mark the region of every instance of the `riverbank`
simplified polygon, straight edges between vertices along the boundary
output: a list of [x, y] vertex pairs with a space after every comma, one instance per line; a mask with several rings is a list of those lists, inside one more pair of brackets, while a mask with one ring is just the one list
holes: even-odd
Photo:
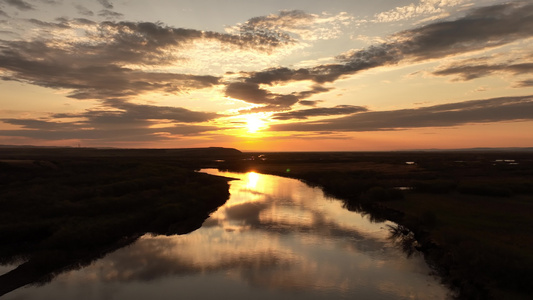
[[[133, 242], [145, 233], [170, 235], [187, 233], [199, 228], [208, 216], [229, 198], [228, 179], [195, 172], [186, 164], [192, 160], [185, 155], [179, 157], [162, 155], [142, 156], [113, 154], [105, 155], [97, 151], [92, 153], [98, 155], [61, 155], [61, 151], [44, 152], [34, 151], [32, 155], [28, 153], [3, 155], [0, 160], [0, 247], [0, 264], [19, 266], [5, 274], [0, 274], [0, 296], [27, 284], [47, 282], [59, 273], [84, 266], [108, 253]], [[199, 162], [210, 157], [203, 155]]]
[[360, 211], [377, 221], [387, 219], [402, 225], [394, 230], [406, 251], [418, 248], [447, 284], [459, 292], [460, 297], [466, 299], [528, 299], [532, 293], [533, 245], [533, 154], [529, 152], [488, 152], [292, 153], [241, 153], [234, 149], [210, 148], [203, 149], [141, 150], [67, 148], [63, 149], [3, 149], [0, 153], [0, 262], [4, 265], [17, 262], [27, 262], [12, 272], [0, 276], [0, 287], [16, 288], [25, 284], [49, 280], [62, 271], [83, 266], [109, 252], [134, 240], [143, 233], [175, 234], [189, 232], [199, 227], [210, 212], [226, 201], [228, 194], [227, 179], [195, 173], [193, 169], [211, 167], [236, 171], [252, 171], [300, 179], [309, 184], [322, 187], [325, 192], [342, 199], [345, 209]]
[[252, 171], [301, 179], [309, 184], [320, 186], [328, 193], [342, 199], [346, 208], [366, 212], [375, 220], [389, 219], [403, 226], [396, 231], [400, 231], [407, 227], [414, 235], [418, 243], [410, 245], [424, 252], [426, 258], [447, 284], [457, 291], [462, 299], [528, 299], [533, 291], [530, 285], [533, 267], [533, 221], [530, 216], [533, 211], [533, 157], [531, 153], [511, 152], [489, 153], [473, 152], [453, 153], [414, 152], [405, 153], [249, 153], [249, 160], [220, 166], [235, 171]]

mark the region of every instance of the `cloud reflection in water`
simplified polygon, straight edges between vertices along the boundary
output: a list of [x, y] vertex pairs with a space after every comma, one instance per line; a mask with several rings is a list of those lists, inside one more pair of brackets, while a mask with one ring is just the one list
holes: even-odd
[[[211, 299], [230, 294], [237, 298], [267, 299], [274, 296], [279, 299], [339, 299], [346, 298], [369, 299], [445, 299], [447, 291], [428, 275], [429, 270], [420, 257], [408, 258], [391, 244], [384, 224], [374, 224], [358, 214], [343, 209], [340, 201], [333, 201], [325, 197], [321, 190], [309, 187], [299, 181], [254, 173], [242, 174], [231, 173], [226, 176], [242, 179], [231, 182], [231, 196], [227, 203], [211, 216], [199, 230], [183, 236], [143, 236], [134, 245], [118, 250], [87, 268], [61, 275], [50, 285], [49, 289], [61, 284], [73, 287], [86, 286], [90, 283], [96, 286], [113, 286], [113, 292], [104, 296], [111, 299], [121, 299], [133, 289], [140, 289], [161, 300], [166, 294], [195, 296], [199, 299]], [[85, 299], [93, 299], [85, 294]]]

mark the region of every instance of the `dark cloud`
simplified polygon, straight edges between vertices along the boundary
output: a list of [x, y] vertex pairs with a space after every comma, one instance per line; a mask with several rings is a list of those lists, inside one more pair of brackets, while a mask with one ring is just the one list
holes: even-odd
[[0, 48], [0, 68], [10, 72], [12, 76], [4, 76], [4, 80], [8, 79], [23, 81], [46, 87], [56, 88], [73, 89], [70, 97], [80, 99], [103, 99], [111, 97], [118, 97], [133, 96], [152, 91], [157, 91], [165, 93], [177, 93], [192, 89], [203, 88], [218, 84], [218, 78], [210, 76], [199, 76], [179, 74], [139, 71], [112, 65], [101, 65], [106, 61], [104, 56], [100, 61], [97, 57], [85, 57], [78, 60], [75, 53], [62, 49], [52, 48], [41, 42], [11, 42], [12, 48]]
[[18, 9], [23, 11], [32, 10], [34, 9], [33, 5], [30, 4], [22, 0], [4, 0], [5, 3]]
[[271, 94], [264, 89], [259, 88], [259, 84], [244, 83], [238, 82], [236, 83], [232, 83], [228, 85], [226, 91], [226, 95], [233, 98], [246, 101], [250, 103], [265, 104], [271, 101]]
[[48, 28], [67, 29], [72, 27], [65, 21], [64, 20], [56, 23], [52, 22], [46, 22], [35, 19], [29, 19], [28, 21], [33, 24], [36, 25], [40, 26], [42, 28]]
[[100, 43], [74, 43], [67, 48], [43, 41], [5, 41], [0, 46], [0, 68], [7, 72], [3, 79], [23, 81], [46, 87], [72, 89], [71, 97], [82, 99], [97, 99], [138, 95], [146, 92], [155, 91], [166, 93], [177, 93], [192, 89], [203, 88], [218, 84], [218, 77], [202, 76], [157, 72], [146, 72], [120, 67], [124, 64], [160, 64], [172, 58], [162, 57], [169, 46], [183, 43], [203, 37], [201, 31], [168, 28], [152, 23], [120, 23], [106, 22], [98, 24], [85, 19], [77, 19], [68, 22], [64, 20], [58, 23], [47, 23], [36, 20], [30, 21], [42, 27], [66, 28], [80, 24], [98, 26], [100, 36], [93, 38]]
[[441, 68], [431, 74], [441, 76], [456, 75], [458, 80], [466, 81], [482, 77], [488, 76], [494, 73], [503, 72], [515, 75], [533, 73], [533, 63], [503, 63], [499, 64], [477, 63], [469, 64], [469, 61], [464, 61]]
[[126, 49], [130, 52], [145, 54], [146, 51], [151, 52], [157, 51], [160, 52], [170, 46], [182, 46], [189, 45], [193, 42], [202, 39], [219, 41], [224, 44], [250, 49], [255, 49], [263, 51], [274, 48], [286, 43], [287, 41], [266, 36], [260, 34], [252, 36], [248, 35], [239, 35], [225, 34], [209, 31], [168, 27], [160, 23], [142, 22], [103, 22], [98, 26], [101, 33], [100, 37], [109, 39], [109, 43], [100, 46], [110, 47], [113, 51]]
[[272, 93], [260, 88], [258, 84], [241, 82], [236, 82], [228, 85], [226, 91], [226, 96], [245, 101], [249, 103], [260, 104], [264, 104], [268, 105], [269, 109], [277, 110], [282, 109], [286, 109], [299, 101], [298, 96], [290, 94], [286, 95]]
[[61, 4], [62, 0], [38, 0], [39, 2], [51, 5], [56, 5]]
[[517, 87], [533, 87], [533, 79], [531, 79], [527, 80], [520, 81], [514, 86]]
[[2, 10], [0, 8], [0, 17], [9, 17], [7, 13], [6, 13]]
[[253, 108], [248, 110], [243, 110], [244, 113], [257, 112], [262, 112], [281, 111], [290, 109], [291, 106], [297, 103], [301, 103], [302, 100], [316, 94], [326, 92], [330, 90], [330, 88], [326, 88], [319, 85], [313, 86], [311, 90], [291, 93], [292, 94], [282, 94], [272, 93], [260, 87], [258, 83], [244, 82], [234, 82], [228, 84], [226, 90], [226, 96], [245, 101], [246, 102], [256, 104], [263, 104], [266, 106]]
[[37, 129], [45, 131], [58, 130], [76, 130], [81, 129], [81, 126], [74, 123], [66, 122], [51, 122], [46, 120], [38, 119], [0, 119], [2, 122], [13, 125], [17, 125], [21, 126], [26, 129]]
[[464, 17], [456, 20], [431, 24], [420, 28], [399, 33], [395, 37], [399, 39], [401, 52], [418, 60], [422, 59], [437, 58], [506, 44], [520, 39], [532, 37], [533, 33], [533, 5], [516, 2], [480, 8], [471, 11]]
[[319, 103], [324, 101], [318, 100], [313, 101], [311, 100], [302, 100], [298, 102], [300, 104], [306, 106], [315, 106]]
[[87, 123], [92, 126], [98, 126], [102, 124], [137, 123], [150, 123], [150, 120], [168, 120], [176, 122], [190, 123], [199, 122], [204, 122], [218, 117], [217, 113], [196, 112], [184, 108], [135, 104], [116, 99], [109, 99], [103, 102], [105, 105], [113, 108], [113, 110], [89, 110], [83, 113], [75, 114], [55, 114], [51, 116], [54, 118], [84, 118], [88, 120]]
[[98, 16], [104, 17], [109, 19], [122, 18], [124, 15], [121, 13], [116, 12], [106, 9], [102, 10], [101, 9], [98, 13]]
[[[196, 112], [184, 108], [133, 104], [117, 99], [111, 99], [104, 103], [111, 109], [103, 110], [89, 110], [83, 113], [71, 114], [52, 114], [49, 119], [0, 119], [3, 123], [22, 126], [22, 130], [0, 130], [0, 136], [21, 136], [31, 138], [55, 140], [76, 139], [81, 139], [135, 141], [155, 141], [168, 139], [165, 135], [189, 135], [221, 129], [214, 126], [180, 124], [178, 123], [189, 123], [204, 122], [218, 117], [216, 113]], [[150, 128], [150, 126], [163, 120], [167, 120], [177, 124], [170, 124], [161, 128]], [[62, 119], [80, 119], [77, 121], [56, 121]]]
[[390, 37], [390, 41], [367, 48], [338, 56], [339, 63], [299, 69], [279, 68], [268, 69], [264, 71], [249, 73], [246, 82], [266, 84], [294, 81], [310, 80], [319, 83], [332, 82], [345, 75], [353, 74], [360, 71], [382, 66], [391, 65], [404, 61], [414, 60], [415, 61], [445, 57], [502, 45], [521, 39], [533, 37], [533, 4], [526, 4], [517, 2], [475, 9], [464, 16], [455, 20], [439, 22], [410, 30], [403, 31]]
[[[42, 129], [38, 128], [34, 129], [14, 130], [0, 130], [0, 136], [12, 136], [23, 137], [42, 140], [68, 140], [72, 139], [91, 140], [95, 140], [101, 142], [110, 142], [133, 141], [137, 142], [150, 141], [155, 141], [176, 140], [175, 136], [167, 137], [166, 134], [175, 135], [197, 135], [204, 132], [218, 130], [218, 128], [213, 126], [183, 125], [176, 125], [163, 128], [141, 128], [133, 127], [98, 129], [84, 130], [86, 129], [70, 130], [66, 129], [50, 130]], [[60, 123], [65, 126], [71, 126], [70, 124]]]
[[444, 127], [475, 123], [484, 123], [506, 121], [533, 120], [533, 95], [521, 97], [509, 97], [470, 101], [432, 106], [413, 109], [406, 109], [391, 111], [380, 111], [360, 113], [340, 118], [310, 122], [304, 122], [288, 124], [272, 125], [269, 130], [276, 131], [373, 131], [394, 130], [410, 128], [437, 127]]
[[180, 122], [204, 122], [215, 118], [219, 115], [215, 113], [195, 112], [184, 108], [176, 107], [170, 107], [146, 105], [134, 104], [115, 99], [105, 100], [105, 104], [123, 111], [124, 112], [122, 118], [127, 117], [125, 118], [140, 120], [147, 119], [145, 120], [156, 119], [165, 119]]
[[79, 14], [86, 16], [93, 16], [94, 14], [94, 12], [83, 6], [78, 4], [79, 5], [75, 5], [75, 7], [77, 10]]
[[113, 5], [110, 1], [106, 0], [98, 0], [98, 1], [104, 8], [109, 9], [113, 9]]
[[246, 78], [246, 82], [261, 84], [269, 84], [294, 81], [299, 81], [310, 80], [319, 83], [330, 82], [338, 78], [342, 74], [334, 74], [333, 69], [338, 68], [342, 68], [342, 65], [323, 65], [312, 68], [308, 68], [292, 69], [284, 67], [267, 69], [267, 70], [259, 72], [252, 72], [248, 78]]
[[[4, 56], [9, 55], [14, 56], [12, 52], [23, 52], [17, 56], [30, 60], [34, 57], [38, 60], [45, 62], [58, 59], [52, 63], [57, 63], [66, 59], [77, 65], [87, 64], [91, 66], [98, 65], [144, 64], [149, 65], [165, 65], [179, 60], [179, 52], [176, 48], [169, 51], [171, 47], [183, 47], [191, 45], [196, 40], [216, 40], [222, 43], [239, 47], [264, 49], [274, 47], [279, 44], [279, 41], [264, 39], [238, 36], [207, 31], [169, 27], [158, 23], [142, 22], [106, 22], [96, 23], [80, 22], [80, 18], [70, 21], [64, 21], [55, 26], [70, 26], [74, 28], [81, 25], [94, 25], [93, 29], [86, 32], [87, 36], [92, 41], [70, 43], [70, 49], [43, 40], [25, 41], [0, 42], [0, 49], [4, 49], [0, 55]], [[48, 27], [53, 24], [34, 20], [34, 24]]]
[[[330, 91], [331, 89], [332, 88], [327, 88], [320, 85], [314, 85], [311, 90], [298, 92], [299, 93], [295, 93], [299, 99], [300, 98], [305, 99], [310, 97], [316, 94], [324, 93]], [[300, 103], [301, 105], [301, 100]]]
[[[57, 89], [71, 89], [70, 97], [80, 99], [103, 99], [134, 96], [149, 92], [170, 93], [180, 93], [193, 89], [204, 88], [219, 84], [219, 78], [212, 76], [199, 76], [159, 72], [146, 72], [124, 67], [124, 65], [168, 65], [180, 60], [180, 48], [187, 47], [197, 40], [215, 40], [228, 45], [263, 50], [277, 46], [283, 42], [266, 36], [243, 36], [196, 30], [168, 27], [159, 23], [141, 22], [106, 22], [96, 23], [86, 19], [60, 20], [54, 23], [31, 19], [31, 23], [43, 29], [56, 28], [75, 30], [80, 27], [91, 26], [86, 32], [86, 41], [61, 43], [43, 38], [34, 40], [0, 41], [0, 70], [4, 71], [2, 80], [14, 80]], [[282, 106], [289, 106], [298, 101], [294, 95], [271, 95], [269, 102]], [[78, 10], [84, 11], [82, 6], [78, 6]]]
[[367, 111], [366, 107], [347, 105], [338, 105], [338, 106], [327, 108], [314, 108], [301, 110], [297, 110], [288, 112], [274, 114], [272, 118], [278, 120], [301, 119], [307, 119], [308, 117], [323, 116], [342, 115], [346, 114], [350, 114]]
[[71, 21], [74, 22], [80, 25], [90, 25], [95, 26], [97, 23], [91, 20], [84, 18], [75, 18]]

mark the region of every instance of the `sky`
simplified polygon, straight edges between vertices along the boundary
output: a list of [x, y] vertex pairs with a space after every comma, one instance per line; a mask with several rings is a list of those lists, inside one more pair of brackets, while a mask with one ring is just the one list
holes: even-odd
[[206, 0], [184, 1], [160, 0], [0, 0], [0, 145], [15, 145], [150, 148], [230, 147], [246, 151], [373, 151], [491, 147], [533, 147], [533, 1], [465, 0], [382, 0], [369, 1], [335, 0], [324, 1], [304, 0], [263, 1], [247, 0]]

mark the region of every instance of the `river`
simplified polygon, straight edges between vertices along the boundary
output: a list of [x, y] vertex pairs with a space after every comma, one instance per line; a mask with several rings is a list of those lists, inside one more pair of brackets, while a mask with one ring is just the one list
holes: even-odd
[[311, 187], [297, 180], [254, 173], [229, 173], [208, 169], [201, 172], [240, 179], [231, 182], [230, 199], [207, 219], [201, 228], [187, 235], [164, 236], [144, 235], [131, 245], [109, 254], [85, 268], [60, 274], [48, 284], [21, 288], [5, 295], [3, 299], [220, 299], [448, 299], [449, 291], [434, 277], [420, 255], [407, 256], [391, 241], [387, 225], [394, 223], [373, 223], [366, 216], [343, 209], [341, 201], [325, 196], [320, 189]]

